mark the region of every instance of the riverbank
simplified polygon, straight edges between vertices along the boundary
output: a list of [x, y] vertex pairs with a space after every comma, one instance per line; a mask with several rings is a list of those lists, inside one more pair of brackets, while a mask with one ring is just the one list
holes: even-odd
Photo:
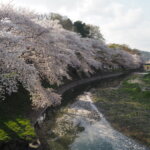
[[[101, 114], [99, 115], [101, 119], [95, 120], [89, 117], [93, 116], [93, 106], [94, 108], [94, 114], [97, 114], [97, 112], [93, 102], [88, 94], [84, 93], [85, 91], [89, 91], [93, 92], [95, 90], [90, 90], [100, 87], [109, 87], [111, 85], [116, 87], [124, 78], [124, 76], [114, 78], [110, 78], [106, 80], [88, 84], [78, 86], [68, 91], [63, 94], [63, 100], [61, 106], [50, 109], [47, 110], [46, 118], [39, 128], [37, 128], [39, 134], [40, 141], [46, 145], [46, 149], [50, 148], [55, 150], [60, 149], [58, 150], [76, 149], [80, 150], [86, 149], [90, 146], [94, 150], [99, 150], [99, 148], [104, 149], [113, 150], [120, 149], [123, 145], [124, 149], [122, 150], [136, 149], [143, 150], [148, 149], [129, 138], [126, 137], [112, 128], [109, 124]], [[74, 124], [76, 125], [75, 127], [73, 122], [79, 122]], [[81, 140], [78, 138], [81, 134]], [[93, 140], [90, 142], [91, 138]], [[87, 142], [83, 140], [87, 140]], [[76, 145], [76, 141], [78, 141]], [[96, 143], [93, 142], [96, 141]], [[97, 118], [99, 117], [94, 117]]]
[[[12, 147], [8, 145], [18, 145], [23, 145], [24, 149], [27, 145], [33, 141], [37, 141], [37, 137], [36, 132], [33, 126], [34, 122], [33, 120], [37, 120], [37, 116], [41, 117], [45, 112], [46, 108], [43, 112], [43, 110], [37, 111], [39, 112], [34, 111], [34, 113], [33, 113], [29, 92], [25, 90], [22, 86], [20, 86], [19, 91], [15, 93], [10, 96], [8, 95], [6, 100], [0, 102], [0, 129], [0, 149], [4, 149], [4, 147]], [[59, 88], [58, 93], [62, 94], [69, 89], [79, 85], [85, 84], [90, 82], [97, 81], [102, 79], [121, 75], [123, 73], [114, 73], [111, 75], [110, 73], [106, 75], [101, 75], [93, 77], [87, 79], [87, 78], [80, 81], [80, 80], [73, 82], [70, 83], [71, 87], [69, 86], [64, 86]], [[41, 143], [44, 143], [43, 139]], [[62, 106], [57, 106], [60, 107]], [[32, 119], [32, 124], [31, 122]]]
[[[60, 145], [61, 144], [64, 144], [61, 148], [66, 150], [69, 143], [73, 142], [73, 139], [77, 136], [75, 135], [84, 128], [81, 127], [80, 129], [80, 126], [76, 127], [73, 129], [69, 129], [70, 131], [60, 139], [59, 137], [58, 140], [59, 141], [49, 141], [48, 138], [50, 138], [52, 133], [51, 130], [56, 127], [57, 128], [56, 122], [56, 118], [61, 117], [64, 112], [64, 108], [69, 104], [74, 102], [76, 97], [81, 94], [85, 91], [87, 91], [92, 88], [103, 85], [107, 86], [111, 81], [113, 82], [112, 84], [116, 85], [116, 83], [120, 82], [125, 75], [124, 74], [126, 73], [117, 72], [111, 74], [111, 73], [103, 75], [96, 76], [88, 79], [89, 80], [85, 79], [72, 82], [61, 87], [60, 87], [58, 91], [62, 94], [62, 101], [61, 105], [54, 107], [50, 107], [44, 110], [40, 113], [39, 118], [43, 116], [44, 117], [45, 115], [45, 117], [44, 121], [40, 124], [38, 126], [38, 121], [35, 125], [36, 129], [36, 133], [37, 133], [40, 140], [44, 148], [47, 149], [50, 147], [55, 147], [55, 149], [60, 149]], [[52, 134], [52, 138], [57, 138], [55, 137], [59, 136], [59, 133], [55, 133], [57, 134], [55, 135]], [[73, 135], [69, 135], [73, 133], [75, 134]], [[60, 144], [59, 145], [58, 143], [60, 142]], [[65, 122], [64, 125], [66, 125]], [[107, 80], [102, 80], [105, 79]], [[64, 129], [65, 131], [65, 126]]]
[[41, 130], [45, 132], [44, 133], [43, 140], [45, 140], [47, 145], [46, 149], [61, 150], [83, 150], [87, 149], [96, 150], [150, 150], [148, 148], [129, 138], [125, 136], [121, 133], [113, 129], [109, 123], [102, 114], [98, 110], [92, 100], [90, 92], [85, 92], [75, 98], [76, 100], [66, 106], [60, 108], [62, 109], [59, 110], [53, 111], [53, 115], [51, 110], [48, 114], [48, 118], [44, 122]]
[[[15, 128], [12, 127], [14, 126], [8, 127], [14, 131], [12, 135], [11, 134], [11, 139], [8, 139], [9, 140], [14, 139], [12, 138], [21, 139], [20, 138], [30, 142], [36, 138], [36, 135], [33, 127], [30, 123], [30, 119], [28, 118], [32, 117], [28, 113], [26, 114], [22, 112], [30, 112], [31, 106], [29, 99], [31, 98], [27, 97], [28, 93], [25, 92], [24, 94], [24, 98], [22, 100], [22, 91], [20, 91], [17, 96], [17, 94], [14, 95], [13, 101], [8, 101], [10, 102], [9, 108], [10, 106], [12, 113], [4, 113], [6, 114], [5, 116], [1, 115], [2, 117], [10, 120], [14, 122], [11, 124], [15, 126]], [[77, 81], [71, 82], [71, 84], [60, 87], [58, 91], [59, 91], [60, 94], [67, 93], [68, 93], [66, 96], [65, 101], [62, 101], [62, 105], [55, 108], [54, 111], [62, 107], [72, 100], [71, 99], [75, 98], [73, 96], [77, 95], [83, 91], [89, 89], [95, 85], [96, 84], [101, 85], [98, 83], [101, 83], [103, 78], [108, 80], [112, 78], [117, 78], [117, 77], [122, 75], [124, 73], [117, 73], [117, 72], [112, 74], [111, 73], [99, 76], [96, 76], [88, 79], [84, 79], [80, 81], [76, 82]], [[16, 118], [19, 117], [23, 117], [20, 119], [27, 119], [28, 123], [26, 124], [21, 124], [19, 127], [17, 123], [17, 127], [16, 124], [17, 121], [14, 119], [12, 118]], [[45, 134], [42, 133], [38, 134], [38, 135], [42, 144], [43, 145], [47, 145], [47, 143], [45, 143]], [[74, 89], [74, 90], [73, 94], [70, 94], [69, 89]], [[51, 113], [51, 117], [49, 118], [55, 118], [55, 114], [53, 113]], [[45, 115], [46, 111], [42, 111], [44, 112], [40, 113], [40, 118], [44, 113]], [[17, 109], [15, 116], [14, 115], [15, 110], [13, 113], [14, 107], [16, 111]], [[42, 126], [42, 132], [46, 130], [43, 130], [43, 123]], [[10, 114], [13, 116], [11, 119], [9, 114]], [[5, 112], [8, 110], [4, 108]], [[37, 114], [33, 117], [36, 118]], [[15, 132], [16, 137], [13, 135]], [[5, 117], [6, 115], [10, 117]], [[23, 121], [20, 123], [24, 123]], [[40, 133], [38, 132], [36, 131], [36, 133]], [[79, 130], [81, 130], [80, 127]], [[3, 121], [2, 119], [1, 122]], [[12, 100], [12, 96], [11, 99]], [[15, 104], [15, 108], [14, 106]], [[107, 84], [106, 85], [107, 87]], [[20, 101], [21, 100], [23, 101]], [[38, 128], [37, 129], [38, 131]], [[6, 133], [7, 135], [7, 132]], [[29, 132], [31, 133], [28, 133]]]
[[93, 94], [93, 99], [97, 107], [105, 116], [107, 120], [111, 123], [113, 127], [126, 135], [134, 138], [141, 142], [150, 146], [150, 93], [149, 89], [150, 85], [150, 75], [137, 74], [133, 74], [133, 75], [124, 80], [119, 87], [111, 88], [100, 88], [95, 90]]
[[36, 138], [36, 134], [34, 128], [31, 123], [29, 115], [30, 116], [29, 112], [31, 112], [31, 103], [29, 94], [21, 85], [18, 92], [13, 94], [10, 96], [8, 95], [5, 101], [0, 101], [0, 146], [2, 142], [6, 143], [9, 141], [21, 141], [20, 143], [24, 143], [23, 141], [31, 141]]
[[[63, 98], [63, 94], [69, 91], [70, 90], [74, 90], [78, 91], [78, 88], [81, 87], [82, 87], [82, 88], [81, 92], [82, 91], [84, 90], [86, 86], [89, 86], [89, 84], [93, 84], [101, 82], [102, 80], [114, 78], [126, 75], [127, 73], [128, 75], [130, 71], [117, 71], [115, 72], [111, 72], [100, 74], [99, 73], [94, 75], [94, 76], [87, 78], [82, 78], [84, 79], [80, 78], [82, 79], [79, 78], [75, 80], [71, 80], [70, 82], [67, 82], [63, 85], [59, 87], [58, 87], [55, 89], [59, 95], [60, 94]], [[33, 116], [35, 117], [32, 117], [32, 121], [34, 125], [38, 124], [38, 122], [39, 118], [44, 117], [46, 113], [47, 109], [51, 108], [48, 106], [44, 108], [39, 110], [36, 110], [32, 113], [34, 114]], [[62, 99], [60, 106], [65, 103]], [[70, 96], [72, 95], [68, 95], [66, 96]]]

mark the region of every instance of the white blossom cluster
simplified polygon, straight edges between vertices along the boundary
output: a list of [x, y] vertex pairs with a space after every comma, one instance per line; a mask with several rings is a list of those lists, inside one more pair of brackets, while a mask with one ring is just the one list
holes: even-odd
[[94, 73], [94, 70], [106, 70], [122, 68], [133, 69], [137, 68], [141, 65], [141, 61], [139, 55], [132, 55], [124, 51], [115, 49], [109, 49], [103, 41], [86, 38], [82, 38], [77, 34], [73, 32], [68, 31], [64, 29], [59, 25], [57, 21], [46, 20], [42, 20], [36, 19], [36, 14], [29, 13], [25, 11], [16, 11], [12, 8], [8, 7], [1, 7], [0, 10], [0, 99], [4, 98], [4, 94], [10, 94], [17, 91], [18, 84], [20, 83], [30, 92], [32, 100], [33, 106], [39, 107], [43, 107], [47, 105], [55, 105], [60, 103], [60, 96], [51, 88], [46, 89], [42, 86], [41, 81], [42, 79], [46, 79], [51, 85], [55, 84], [60, 85], [64, 77], [71, 79], [68, 73], [69, 71], [69, 66], [75, 69], [78, 73], [83, 72], [88, 76]]

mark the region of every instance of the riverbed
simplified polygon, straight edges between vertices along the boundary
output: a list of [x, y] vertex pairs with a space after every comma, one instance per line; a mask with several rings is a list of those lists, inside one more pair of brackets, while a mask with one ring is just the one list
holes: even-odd
[[[86, 90], [81, 87], [81, 91], [85, 91], [87, 92], [80, 92], [80, 89], [78, 89], [79, 93], [73, 99], [70, 99], [70, 103], [66, 105], [66, 102], [59, 110], [59, 112], [57, 109], [48, 112], [48, 116], [46, 120], [42, 126], [42, 131], [46, 132], [45, 133], [44, 136], [44, 140], [46, 140], [47, 147], [52, 149], [55, 150], [148, 150], [150, 149], [145, 146], [140, 144], [136, 141], [126, 136], [112, 128], [110, 124], [105, 118], [103, 115], [97, 108], [94, 104], [92, 100], [91, 94], [92, 90], [86, 86]], [[114, 82], [113, 86], [119, 85], [119, 82]], [[103, 86], [107, 86], [107, 84], [103, 84]], [[106, 83], [110, 83], [110, 80], [109, 82]], [[98, 84], [101, 85], [101, 83]]]

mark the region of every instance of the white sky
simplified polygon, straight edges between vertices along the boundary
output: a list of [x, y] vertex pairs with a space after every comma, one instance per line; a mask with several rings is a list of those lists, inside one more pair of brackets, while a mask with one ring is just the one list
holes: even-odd
[[[150, 0], [14, 0], [10, 3], [18, 7], [25, 7], [40, 13], [44, 13], [55, 12], [67, 16], [74, 21], [79, 20], [83, 21], [87, 23], [94, 24], [100, 26], [101, 31], [105, 38], [107, 43], [115, 43], [126, 44], [133, 48], [136, 48], [141, 50], [150, 51]], [[1, 3], [5, 3], [7, 4], [9, 0], [0, 0]]]

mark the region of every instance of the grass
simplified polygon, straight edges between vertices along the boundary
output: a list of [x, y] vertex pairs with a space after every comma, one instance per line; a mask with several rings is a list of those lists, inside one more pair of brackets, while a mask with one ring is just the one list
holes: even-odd
[[150, 85], [150, 73], [146, 75], [143, 77], [143, 81], [146, 82], [144, 83]]
[[35, 133], [33, 126], [31, 125], [28, 112], [31, 110], [31, 106], [29, 93], [22, 87], [20, 86], [19, 90], [18, 92], [11, 95], [12, 96], [6, 96], [8, 97], [4, 100], [1, 100], [0, 103], [0, 141], [7, 141], [20, 139], [27, 140], [31, 140], [36, 136]]
[[112, 123], [113, 127], [122, 132], [128, 136], [130, 136], [140, 141], [141, 142], [150, 146], [150, 91], [145, 91], [141, 89], [145, 86], [150, 88], [150, 74], [147, 75], [133, 75], [131, 76], [122, 83], [120, 87], [116, 89], [108, 88], [103, 88], [99, 89], [93, 94], [94, 100], [97, 106], [100, 110], [111, 123]]

